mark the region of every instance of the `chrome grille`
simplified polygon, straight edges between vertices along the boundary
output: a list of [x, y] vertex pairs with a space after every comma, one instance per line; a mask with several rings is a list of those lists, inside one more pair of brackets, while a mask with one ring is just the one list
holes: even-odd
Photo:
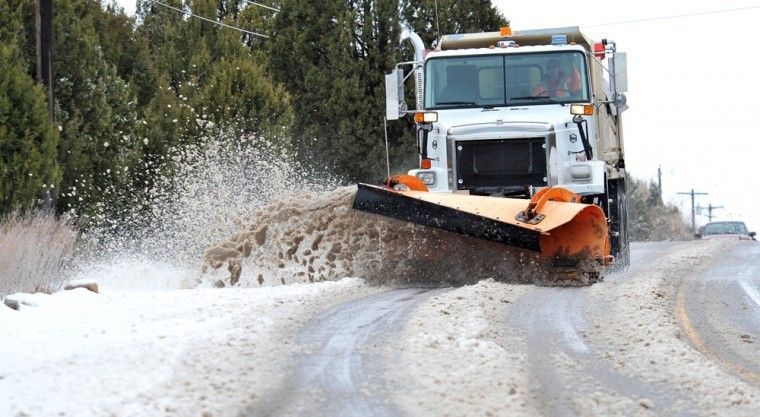
[[456, 157], [457, 189], [462, 190], [497, 190], [501, 188], [507, 188], [537, 186], [545, 186], [547, 174], [545, 143], [545, 138], [532, 138], [466, 141], [457, 141], [455, 145]]

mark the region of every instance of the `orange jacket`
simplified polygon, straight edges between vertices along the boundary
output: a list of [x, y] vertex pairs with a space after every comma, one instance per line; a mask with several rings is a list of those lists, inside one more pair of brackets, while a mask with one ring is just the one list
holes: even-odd
[[581, 89], [581, 81], [580, 74], [576, 67], [573, 66], [571, 76], [566, 79], [562, 73], [555, 82], [547, 80], [543, 83], [536, 86], [533, 91], [533, 96], [550, 97], [563, 97], [569, 93], [578, 93]]

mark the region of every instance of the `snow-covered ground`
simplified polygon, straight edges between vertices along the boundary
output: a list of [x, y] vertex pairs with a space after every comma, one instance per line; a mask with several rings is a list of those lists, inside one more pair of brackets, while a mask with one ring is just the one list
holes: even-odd
[[[372, 286], [359, 279], [248, 288], [210, 288], [215, 281], [192, 270], [133, 262], [116, 262], [87, 272], [99, 277], [100, 295], [84, 289], [16, 297], [23, 303], [19, 311], [0, 306], [0, 416], [181, 416], [294, 415], [293, 410], [308, 410], [310, 415], [335, 416], [334, 410], [362, 410], [361, 415], [467, 416], [471, 415], [674, 416], [760, 416], [760, 387], [757, 383], [760, 355], [753, 347], [758, 334], [760, 307], [751, 300], [760, 283], [753, 246], [739, 251], [730, 243], [698, 241], [634, 244], [631, 268], [590, 287], [561, 288], [499, 282], [489, 278], [467, 286], [399, 289]], [[741, 282], [748, 299], [737, 299], [735, 310], [725, 309], [709, 285], [736, 279], [719, 271], [742, 270]], [[698, 289], [711, 310], [709, 339], [699, 323], [699, 304], [694, 292]], [[714, 344], [729, 336], [737, 355]], [[744, 326], [740, 332], [726, 325]]]
[[0, 306], [0, 416], [202, 416], [233, 416], [256, 400], [257, 390], [251, 387], [266, 387], [276, 383], [296, 346], [293, 339], [298, 328], [314, 314], [332, 305], [379, 290], [363, 285], [363, 280], [346, 278], [341, 281], [248, 289], [171, 289], [193, 275], [181, 270], [167, 269], [162, 281], [146, 284], [155, 268], [124, 264], [110, 271], [100, 284], [100, 295], [85, 289], [19, 296], [24, 303], [18, 311]]

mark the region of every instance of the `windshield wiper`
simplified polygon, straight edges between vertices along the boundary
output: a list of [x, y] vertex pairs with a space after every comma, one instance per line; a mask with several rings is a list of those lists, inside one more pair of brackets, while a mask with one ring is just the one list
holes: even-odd
[[477, 102], [471, 101], [449, 101], [447, 102], [437, 102], [436, 105], [437, 106], [458, 105], [459, 106], [477, 106], [478, 104]]
[[521, 96], [519, 97], [509, 97], [510, 100], [525, 100], [527, 99], [540, 100], [554, 104], [563, 104], [547, 96]]

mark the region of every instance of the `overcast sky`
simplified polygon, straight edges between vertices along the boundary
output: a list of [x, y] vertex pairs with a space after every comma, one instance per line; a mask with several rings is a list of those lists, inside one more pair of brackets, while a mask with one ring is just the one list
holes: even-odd
[[[717, 220], [738, 219], [746, 221], [752, 230], [760, 230], [760, 194], [755, 192], [760, 154], [758, 103], [760, 99], [760, 71], [756, 54], [757, 25], [760, 20], [760, 2], [743, 0], [703, 1], [617, 2], [590, 0], [579, 2], [544, 0], [539, 3], [495, 0], [496, 4], [510, 20], [513, 29], [550, 27], [577, 26], [596, 41], [605, 38], [615, 40], [619, 50], [628, 52], [629, 100], [630, 109], [623, 115], [627, 167], [634, 176], [647, 179], [656, 177], [658, 165], [662, 165], [664, 200], [680, 205], [685, 213], [690, 213], [690, 197], [676, 194], [693, 189], [710, 194], [696, 199], [699, 205], [720, 205], [726, 208], [714, 211]], [[686, 17], [607, 25], [603, 24], [667, 16], [690, 14], [754, 6], [758, 8]], [[706, 216], [697, 216], [697, 224], [707, 222]]]
[[[578, 26], [595, 41], [604, 38], [616, 41], [618, 50], [628, 52], [629, 100], [630, 109], [625, 113], [624, 128], [627, 168], [635, 177], [655, 180], [658, 166], [662, 165], [664, 200], [680, 206], [685, 213], [690, 213], [690, 197], [676, 194], [694, 189], [710, 194], [698, 197], [697, 204], [705, 206], [712, 204], [726, 207], [713, 212], [717, 220], [743, 219], [752, 230], [760, 232], [760, 193], [755, 192], [760, 154], [758, 103], [760, 99], [760, 63], [756, 57], [760, 32], [751, 28], [760, 26], [760, 0], [723, 0], [629, 1], [625, 2], [589, 0], [578, 1], [552, 0], [525, 2], [493, 0], [494, 4], [509, 18], [514, 29]], [[743, 10], [628, 23], [619, 22], [747, 7]], [[136, 0], [117, 0], [131, 14]], [[707, 222], [707, 216], [697, 216], [698, 225]], [[445, 20], [445, 10], [440, 10], [440, 18]]]

